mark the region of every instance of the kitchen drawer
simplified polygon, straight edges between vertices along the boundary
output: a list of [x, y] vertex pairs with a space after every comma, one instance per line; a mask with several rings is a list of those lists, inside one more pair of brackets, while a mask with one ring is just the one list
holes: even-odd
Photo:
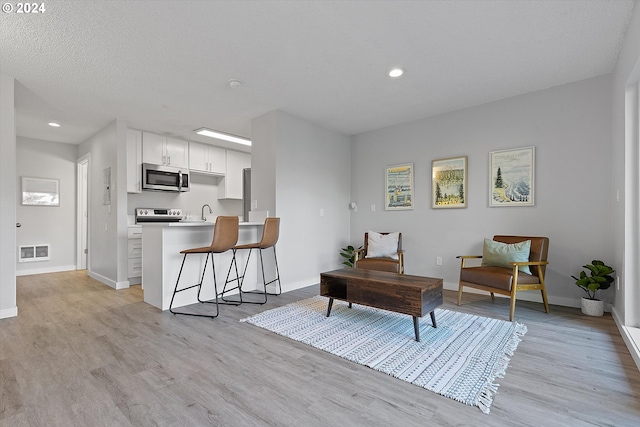
[[128, 242], [128, 258], [141, 257], [142, 255], [142, 239], [129, 239]]
[[129, 259], [128, 260], [128, 277], [138, 277], [142, 276], [142, 259], [140, 258], [131, 258]]
[[142, 226], [129, 226], [128, 229], [128, 238], [131, 239], [141, 239], [142, 237]]

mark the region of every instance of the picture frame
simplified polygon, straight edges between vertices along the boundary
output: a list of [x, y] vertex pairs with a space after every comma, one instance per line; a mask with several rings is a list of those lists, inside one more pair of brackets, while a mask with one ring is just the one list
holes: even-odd
[[467, 156], [461, 156], [442, 159], [432, 160], [432, 183], [431, 206], [433, 209], [456, 208], [467, 208], [467, 168], [468, 160]]
[[535, 206], [535, 146], [503, 150], [490, 152], [489, 179], [489, 207], [500, 207]]
[[413, 163], [406, 163], [387, 167], [385, 175], [385, 210], [405, 210], [414, 208], [414, 167]]
[[59, 193], [59, 179], [50, 179], [30, 177], [23, 176], [21, 180], [22, 189], [21, 196], [21, 204], [25, 206], [60, 206]]

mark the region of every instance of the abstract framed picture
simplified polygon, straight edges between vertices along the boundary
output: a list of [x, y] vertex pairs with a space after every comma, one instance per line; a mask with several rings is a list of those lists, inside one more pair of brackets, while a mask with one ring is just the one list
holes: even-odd
[[535, 201], [534, 190], [535, 146], [522, 148], [496, 151], [490, 152], [490, 179], [489, 186], [490, 190], [489, 199], [489, 207], [508, 206], [534, 206]]
[[463, 156], [436, 160], [432, 160], [432, 208], [436, 209], [447, 208], [467, 208], [467, 202], [466, 192], [467, 186], [467, 156]]
[[413, 209], [414, 205], [414, 192], [413, 188], [414, 180], [414, 170], [413, 163], [391, 166], [386, 168], [386, 183], [385, 210], [394, 210]]

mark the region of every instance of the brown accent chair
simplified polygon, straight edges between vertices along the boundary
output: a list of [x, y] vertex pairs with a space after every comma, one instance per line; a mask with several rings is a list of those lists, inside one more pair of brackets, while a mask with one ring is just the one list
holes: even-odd
[[[366, 232], [364, 236], [364, 247], [355, 251], [355, 260], [354, 267], [357, 268], [375, 270], [392, 272], [402, 274], [404, 274], [404, 253], [402, 249], [402, 233], [399, 232], [397, 254], [399, 259], [385, 258], [367, 258], [368, 248], [368, 233]], [[390, 233], [387, 232], [381, 232], [380, 234], [386, 235]]]
[[[546, 314], [550, 311], [547, 298], [544, 277], [546, 269], [549, 241], [548, 237], [532, 237], [496, 235], [493, 240], [499, 242], [510, 244], [531, 240], [529, 262], [511, 262], [512, 268], [489, 266], [483, 266], [469, 267], [465, 265], [466, 260], [482, 258], [482, 256], [458, 256], [461, 260], [461, 265], [458, 295], [458, 305], [461, 305], [462, 293], [465, 286], [490, 292], [492, 299], [495, 299], [494, 293], [511, 296], [509, 320], [513, 322], [517, 291], [530, 290], [540, 290]], [[532, 274], [527, 274], [519, 270], [518, 266], [529, 265]]]

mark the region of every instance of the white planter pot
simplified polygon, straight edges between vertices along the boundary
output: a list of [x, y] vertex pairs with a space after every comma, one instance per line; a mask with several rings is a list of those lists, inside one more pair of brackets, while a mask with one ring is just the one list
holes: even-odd
[[604, 305], [603, 301], [599, 300], [593, 300], [583, 297], [581, 304], [581, 310], [583, 314], [593, 316], [603, 316], [604, 312]]

